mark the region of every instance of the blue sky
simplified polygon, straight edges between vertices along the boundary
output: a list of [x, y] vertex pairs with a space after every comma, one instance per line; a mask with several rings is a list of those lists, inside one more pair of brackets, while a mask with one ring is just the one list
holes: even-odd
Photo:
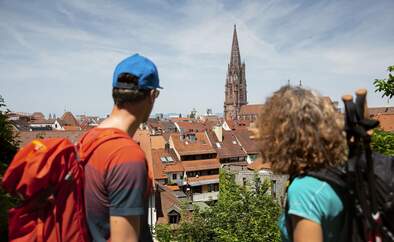
[[112, 73], [116, 64], [127, 56], [137, 52], [150, 58], [157, 64], [163, 89], [153, 112], [168, 112], [187, 113], [195, 107], [200, 114], [210, 107], [215, 112], [223, 112], [224, 86], [232, 39], [233, 24], [236, 24], [242, 59], [245, 61], [249, 103], [262, 103], [273, 91], [290, 81], [296, 85], [301, 79], [304, 86], [314, 89], [338, 101], [342, 94], [353, 92], [356, 88], [364, 87], [369, 90], [369, 106], [387, 106], [386, 101], [373, 92], [373, 79], [387, 77], [387, 66], [394, 65], [394, 1], [319, 1], [315, 0], [293, 1], [175, 1], [152, 1], [66, 0], [52, 1], [28, 0], [24, 1], [0, 0], [0, 92], [11, 110], [27, 112], [42, 111], [46, 116], [50, 113], [62, 114], [64, 109], [79, 114], [106, 115], [112, 108], [111, 89]]

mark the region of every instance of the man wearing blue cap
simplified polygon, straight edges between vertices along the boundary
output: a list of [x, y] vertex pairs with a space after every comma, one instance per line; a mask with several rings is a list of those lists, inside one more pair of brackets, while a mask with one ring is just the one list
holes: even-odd
[[111, 115], [98, 126], [85, 134], [81, 141], [81, 150], [88, 159], [85, 169], [85, 198], [87, 221], [92, 239], [99, 242], [104, 241], [118, 242], [133, 241], [153, 241], [147, 222], [148, 199], [152, 186], [152, 181], [144, 153], [139, 146], [131, 139], [141, 123], [147, 121], [159, 92], [157, 89], [160, 88], [157, 68], [153, 62], [142, 56], [136, 54], [127, 58], [118, 64], [114, 72], [112, 93], [114, 104]]

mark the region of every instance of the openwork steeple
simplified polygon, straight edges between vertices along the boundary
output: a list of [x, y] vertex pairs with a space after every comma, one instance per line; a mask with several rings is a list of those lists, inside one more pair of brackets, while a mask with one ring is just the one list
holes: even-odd
[[245, 64], [241, 63], [241, 59], [236, 28], [236, 24], [234, 27], [232, 45], [231, 51], [230, 62], [228, 66], [228, 70], [226, 80], [225, 91], [224, 114], [225, 120], [229, 119], [234, 120], [238, 119], [238, 115], [241, 106], [247, 104], [247, 95], [245, 73]]
[[240, 56], [239, 46], [238, 41], [236, 27], [236, 25], [234, 25], [233, 37], [232, 44], [231, 54], [230, 63], [231, 66], [240, 66], [241, 61]]

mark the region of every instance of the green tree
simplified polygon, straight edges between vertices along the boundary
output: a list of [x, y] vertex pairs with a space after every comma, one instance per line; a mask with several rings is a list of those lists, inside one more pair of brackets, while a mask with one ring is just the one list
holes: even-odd
[[[375, 129], [372, 137], [371, 144], [373, 150], [386, 155], [394, 156], [394, 133], [384, 131], [379, 129]], [[384, 79], [375, 79], [374, 84], [375, 88], [375, 92], [382, 92], [382, 98], [387, 97], [388, 101], [394, 97], [394, 76], [390, 73], [394, 72], [394, 66], [390, 66], [387, 68], [389, 73], [388, 78]]]
[[17, 138], [13, 131], [10, 121], [8, 119], [7, 115], [9, 112], [4, 101], [3, 97], [0, 95], [0, 162], [3, 163], [8, 164], [12, 159], [16, 152], [18, 148], [18, 143]]
[[[18, 144], [17, 138], [12, 129], [10, 122], [7, 117], [9, 111], [6, 106], [4, 100], [0, 94], [0, 180], [2, 180], [3, 175], [8, 165], [17, 151], [19, 143]], [[0, 185], [0, 241], [8, 241], [7, 234], [8, 209], [12, 207], [17, 203], [16, 199], [12, 197], [3, 190]]]
[[164, 224], [159, 224], [155, 226], [155, 233], [157, 238], [160, 238], [160, 241], [163, 242], [171, 242], [172, 238], [173, 238], [172, 231], [170, 227], [170, 225]]
[[[271, 184], [267, 181], [261, 183], [256, 193], [255, 187], [247, 186], [240, 186], [235, 183], [233, 174], [222, 170], [220, 174], [220, 194], [217, 203], [206, 209], [201, 210], [196, 208], [193, 212], [193, 216], [189, 217], [182, 216], [181, 222], [178, 230], [170, 238], [157, 236], [160, 241], [212, 241], [235, 242], [240, 241], [244, 242], [253, 241], [280, 241], [280, 236], [277, 224], [277, 220], [280, 212], [280, 208], [267, 191]], [[169, 235], [166, 231], [165, 235]], [[259, 181], [256, 178], [255, 182]]]
[[394, 78], [392, 74], [390, 73], [394, 72], [394, 66], [389, 66], [387, 69], [389, 73], [388, 76], [388, 78], [384, 79], [375, 79], [374, 83], [373, 83], [375, 87], [375, 92], [381, 92], [382, 94], [382, 98], [387, 97], [388, 99], [388, 101], [392, 98], [394, 97]]

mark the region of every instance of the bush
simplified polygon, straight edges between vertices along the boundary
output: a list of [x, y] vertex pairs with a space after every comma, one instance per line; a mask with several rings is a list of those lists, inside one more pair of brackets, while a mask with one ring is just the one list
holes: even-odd
[[[3, 175], [12, 159], [18, 149], [18, 143], [16, 135], [13, 132], [11, 124], [7, 118], [7, 114], [9, 111], [6, 107], [4, 100], [0, 94], [0, 180], [2, 180]], [[0, 241], [8, 241], [8, 234], [7, 230], [8, 222], [8, 209], [15, 206], [18, 200], [12, 197], [3, 190], [0, 185]]]
[[384, 154], [390, 156], [394, 156], [394, 133], [388, 132], [382, 131], [384, 130], [375, 129], [373, 134], [372, 136], [371, 145], [373, 150], [379, 153]]
[[[222, 170], [220, 176], [220, 188], [219, 199], [216, 204], [207, 209], [201, 210], [197, 208], [193, 211], [193, 216], [189, 218], [183, 215], [178, 230], [173, 233], [169, 232], [169, 227], [158, 226], [157, 237], [159, 241], [197, 241], [202, 242], [207, 241], [224, 241], [233, 242], [240, 241], [244, 242], [253, 241], [280, 241], [280, 235], [277, 222], [280, 211], [280, 207], [268, 192], [270, 185], [268, 181], [263, 182], [258, 192], [248, 188], [237, 185], [232, 174]], [[165, 232], [161, 231], [164, 227]]]

